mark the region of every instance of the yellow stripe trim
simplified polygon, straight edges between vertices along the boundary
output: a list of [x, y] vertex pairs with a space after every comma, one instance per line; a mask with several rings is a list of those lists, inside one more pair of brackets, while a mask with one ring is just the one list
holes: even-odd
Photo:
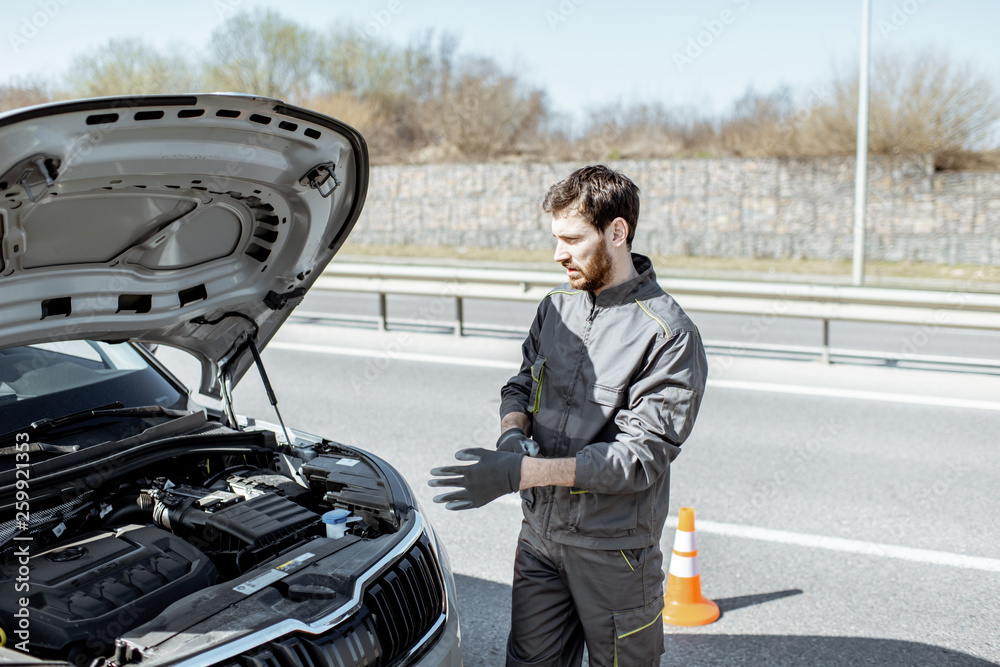
[[632, 571], [636, 570], [635, 569], [629, 561], [627, 557], [621, 549], [620, 552]]
[[634, 300], [644, 312], [652, 319], [659, 324], [669, 339], [671, 337], [671, 333], [668, 327], [662, 319], [655, 315], [637, 299]]
[[653, 620], [639, 628], [617, 636], [618, 639], [621, 639], [641, 631], [642, 630], [649, 627], [661, 619], [662, 609], [657, 612], [656, 616]]
[[582, 293], [582, 290], [573, 291], [559, 290], [553, 290], [546, 295], [546, 297], [556, 294], [576, 295]]
[[616, 636], [614, 650], [614, 667], [618, 667], [619, 666], [617, 651], [617, 640], [631, 635], [651, 626], [658, 621], [661, 621], [661, 618], [663, 611], [662, 607], [661, 610], [657, 612], [657, 616], [652, 621], [641, 627], [621, 635]]
[[538, 376], [536, 378], [534, 368], [532, 366], [531, 373], [532, 378], [536, 383], [535, 401], [531, 410], [532, 413], [538, 413], [540, 409], [540, 405], [542, 385], [544, 374], [544, 362], [539, 368]]
[[574, 489], [570, 491], [571, 496], [572, 495], [581, 494], [585, 494], [590, 493], [588, 492], [590, 491], [581, 489], [577, 490], [578, 489]]

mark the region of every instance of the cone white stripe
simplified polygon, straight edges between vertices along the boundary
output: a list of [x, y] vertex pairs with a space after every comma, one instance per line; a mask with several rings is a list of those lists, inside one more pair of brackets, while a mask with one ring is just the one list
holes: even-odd
[[683, 531], [678, 529], [675, 535], [675, 539], [673, 549], [679, 552], [693, 552], [697, 550], [695, 534], [694, 532]]
[[699, 575], [700, 573], [697, 556], [691, 557], [673, 554], [671, 560], [669, 570], [669, 574], [673, 576], [685, 578], [691, 578]]

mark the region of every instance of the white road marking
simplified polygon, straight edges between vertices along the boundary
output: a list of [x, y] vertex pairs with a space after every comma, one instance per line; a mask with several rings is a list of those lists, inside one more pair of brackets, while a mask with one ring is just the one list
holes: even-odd
[[[708, 386], [732, 389], [803, 395], [910, 404], [1000, 411], [1000, 402], [956, 398], [941, 396], [928, 396], [799, 385], [730, 380], [716, 380], [708, 379]], [[274, 341], [267, 345], [271, 348], [347, 356], [385, 359], [475, 367], [493, 368], [516, 371], [519, 367], [518, 363], [506, 361], [469, 358], [464, 357], [398, 352], [391, 350], [378, 350]]]
[[992, 410], [1000, 410], [1000, 402], [954, 398], [942, 396], [927, 396], [824, 387], [729, 380], [709, 380], [707, 385], [724, 388], [829, 397], [935, 406], [940, 407], [953, 407]]
[[[993, 572], [1000, 572], [1000, 559], [971, 556], [946, 552], [841, 538], [717, 522], [698, 519], [695, 524], [696, 531], [818, 549], [859, 554], [869, 556], [898, 559], [921, 563]], [[520, 506], [521, 502], [519, 496], [511, 494], [497, 500], [504, 505]], [[669, 516], [666, 521], [666, 528], [676, 529], [678, 520], [676, 516]], [[669, 558], [669, 550], [665, 550], [665, 556]]]
[[[916, 562], [995, 572], [1000, 572], [1000, 559], [970, 556], [946, 552], [877, 543], [865, 541], [793, 532], [702, 520], [697, 520], [695, 528], [706, 532], [749, 539], [872, 556], [892, 558]], [[677, 517], [672, 516], [667, 518], [667, 527], [677, 527]]]

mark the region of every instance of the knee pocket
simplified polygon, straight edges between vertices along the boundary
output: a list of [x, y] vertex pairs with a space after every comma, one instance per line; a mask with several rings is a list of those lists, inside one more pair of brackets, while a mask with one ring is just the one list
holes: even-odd
[[663, 652], [663, 625], [662, 621], [663, 599], [658, 598], [639, 608], [613, 612], [615, 640], [614, 664], [622, 667], [634, 665], [654, 664]]

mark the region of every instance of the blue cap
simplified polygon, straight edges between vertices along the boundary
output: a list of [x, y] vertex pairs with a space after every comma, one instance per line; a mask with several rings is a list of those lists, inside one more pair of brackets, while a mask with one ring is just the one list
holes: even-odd
[[336, 525], [345, 523], [350, 515], [350, 511], [346, 509], [335, 509], [322, 515], [322, 519], [325, 524], [331, 524]]

